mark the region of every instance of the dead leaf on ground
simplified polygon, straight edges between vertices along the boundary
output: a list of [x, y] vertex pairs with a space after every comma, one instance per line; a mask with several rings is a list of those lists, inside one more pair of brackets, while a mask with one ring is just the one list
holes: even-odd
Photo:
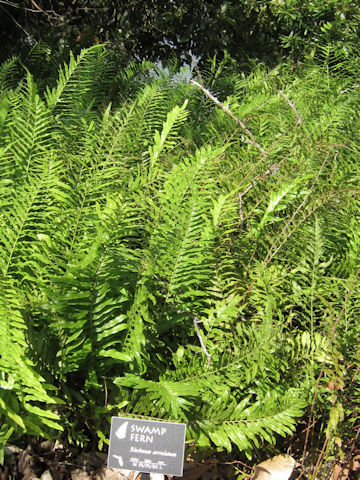
[[278, 455], [274, 457], [258, 464], [255, 469], [253, 480], [288, 480], [290, 477], [295, 467], [296, 463], [295, 459], [289, 455]]
[[76, 469], [71, 472], [71, 476], [72, 480], [86, 480], [90, 479], [90, 475], [86, 472], [88, 471], [79, 468], [77, 469]]
[[132, 471], [128, 470], [114, 469], [103, 467], [100, 472], [96, 475], [95, 480], [127, 480]]

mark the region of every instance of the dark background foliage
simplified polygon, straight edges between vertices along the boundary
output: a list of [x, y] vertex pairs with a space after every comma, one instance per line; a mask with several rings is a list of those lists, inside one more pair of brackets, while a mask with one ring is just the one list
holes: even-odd
[[246, 65], [249, 58], [258, 58], [269, 63], [276, 62], [285, 55], [290, 55], [295, 61], [307, 55], [316, 56], [320, 45], [326, 42], [346, 54], [351, 53], [349, 47], [358, 41], [360, 15], [358, 2], [354, 0], [329, 0], [325, 2], [317, 0], [273, 0], [261, 1], [255, 0], [231, 1], [215, 0], [209, 1], [175, 0], [171, 1], [153, 0], [149, 1], [139, 0], [118, 1], [112, 0], [86, 0], [76, 1], [26, 0], [22, 1], [0, 0], [0, 61], [12, 54], [26, 56], [35, 43], [41, 42], [66, 58], [70, 49], [75, 50], [98, 43], [110, 42], [113, 48], [131, 58], [166, 59], [175, 54], [178, 58], [188, 56], [190, 52], [204, 59], [227, 50], [232, 57]]

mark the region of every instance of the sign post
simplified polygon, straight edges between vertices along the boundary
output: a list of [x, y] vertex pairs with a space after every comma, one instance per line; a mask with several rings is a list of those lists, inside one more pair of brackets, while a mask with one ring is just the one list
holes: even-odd
[[186, 429], [186, 424], [128, 418], [122, 417], [112, 417], [110, 435], [110, 439], [107, 468], [118, 468], [139, 471], [139, 472], [150, 473], [154, 472], [169, 475], [178, 476], [182, 476], [183, 472], [184, 453]]

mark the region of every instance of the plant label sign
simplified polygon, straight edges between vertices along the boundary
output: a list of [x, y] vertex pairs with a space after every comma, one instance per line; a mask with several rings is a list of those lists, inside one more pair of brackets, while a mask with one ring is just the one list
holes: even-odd
[[155, 472], [168, 475], [178, 476], [182, 476], [183, 472], [184, 452], [186, 429], [186, 424], [117, 417], [112, 417], [110, 435], [110, 439], [107, 468], [119, 468], [138, 471], [146, 473]]

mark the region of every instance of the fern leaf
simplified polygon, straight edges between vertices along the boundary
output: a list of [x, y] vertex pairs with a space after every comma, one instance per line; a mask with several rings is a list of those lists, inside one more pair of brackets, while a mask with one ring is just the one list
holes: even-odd
[[187, 101], [180, 107], [176, 106], [172, 111], [168, 113], [166, 122], [164, 122], [162, 132], [156, 131], [154, 137], [154, 146], [149, 148], [150, 164], [150, 168], [153, 168], [157, 162], [161, 153], [165, 150], [171, 150], [176, 144], [176, 139], [177, 131], [181, 125], [185, 122], [188, 112], [186, 111]]

